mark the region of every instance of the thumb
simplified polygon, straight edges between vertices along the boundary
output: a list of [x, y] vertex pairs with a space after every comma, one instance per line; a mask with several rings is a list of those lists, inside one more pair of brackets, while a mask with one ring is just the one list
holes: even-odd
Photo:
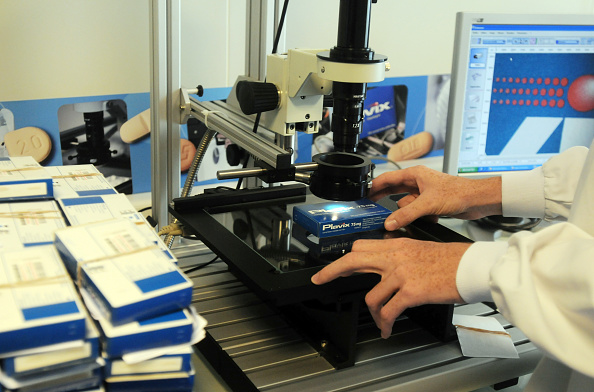
[[422, 216], [427, 215], [415, 207], [417, 202], [413, 202], [400, 208], [392, 213], [385, 221], [384, 225], [385, 229], [389, 231], [393, 231], [405, 226], [411, 223]]

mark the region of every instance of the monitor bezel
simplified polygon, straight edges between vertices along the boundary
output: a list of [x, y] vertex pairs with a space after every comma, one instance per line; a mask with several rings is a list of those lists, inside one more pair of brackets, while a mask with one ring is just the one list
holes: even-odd
[[505, 172], [488, 172], [458, 173], [458, 163], [462, 133], [465, 98], [465, 89], [468, 72], [468, 61], [470, 50], [470, 38], [473, 25], [545, 25], [590, 26], [594, 25], [594, 15], [556, 14], [502, 14], [460, 12], [456, 13], [456, 23], [451, 76], [450, 94], [446, 130], [446, 138], [444, 152], [443, 167], [442, 171], [452, 175], [476, 178], [499, 176]]

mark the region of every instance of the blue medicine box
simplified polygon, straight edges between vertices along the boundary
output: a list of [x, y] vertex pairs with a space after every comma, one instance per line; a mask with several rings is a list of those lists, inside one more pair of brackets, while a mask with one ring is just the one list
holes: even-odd
[[136, 363], [126, 363], [122, 358], [105, 358], [104, 374], [106, 378], [115, 376], [136, 375], [144, 375], [161, 373], [184, 372], [190, 372], [193, 351], [192, 346], [189, 345], [173, 350], [168, 354]]
[[109, 392], [127, 392], [131, 391], [158, 392], [166, 391], [171, 392], [192, 392], [195, 375], [195, 370], [187, 372], [162, 373], [156, 374], [151, 374], [132, 376], [114, 376], [105, 378], [105, 384]]
[[360, 200], [351, 202], [327, 202], [294, 206], [293, 212], [293, 221], [300, 225], [313, 235], [320, 238], [368, 231], [383, 228], [384, 221], [390, 215], [392, 211], [365, 198]]
[[53, 198], [53, 188], [51, 176], [47, 173], [45, 169], [31, 157], [27, 156], [25, 157], [0, 157], [0, 202], [22, 200], [47, 199]]
[[193, 319], [191, 313], [186, 309], [185, 309], [147, 319], [116, 326], [111, 325], [107, 320], [103, 319], [99, 320], [101, 339], [104, 354], [108, 357], [113, 358], [121, 357], [126, 354], [146, 350], [163, 347], [190, 344], [192, 339], [193, 327]]
[[85, 335], [85, 319], [84, 306], [54, 247], [47, 245], [0, 252], [0, 300], [2, 315], [0, 326], [0, 353], [9, 356], [20, 351], [54, 344], [83, 339]]
[[7, 376], [12, 377], [21, 377], [35, 374], [40, 375], [50, 372], [55, 372], [65, 368], [92, 362], [96, 361], [99, 355], [99, 331], [87, 313], [86, 330], [86, 336], [82, 344], [73, 347], [61, 348], [49, 351], [44, 350], [37, 353], [30, 353], [23, 355], [13, 357], [5, 358], [0, 361], [2, 369]]

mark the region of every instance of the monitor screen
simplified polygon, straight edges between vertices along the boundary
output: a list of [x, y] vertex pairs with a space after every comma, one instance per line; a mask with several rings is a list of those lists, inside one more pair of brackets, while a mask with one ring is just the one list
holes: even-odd
[[457, 19], [443, 171], [450, 174], [478, 177], [500, 175], [505, 172], [532, 169], [541, 165], [552, 156], [570, 147], [578, 145], [589, 146], [594, 136], [594, 15], [515, 15], [458, 13]]

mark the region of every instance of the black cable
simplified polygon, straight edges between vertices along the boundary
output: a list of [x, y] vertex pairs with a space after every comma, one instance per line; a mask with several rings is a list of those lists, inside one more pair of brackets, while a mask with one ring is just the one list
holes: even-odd
[[218, 255], [217, 257], [216, 255], [213, 259], [207, 262], [197, 266], [195, 266], [183, 271], [186, 274], [190, 274], [188, 273], [194, 272], [203, 268], [209, 265], [210, 265], [219, 259]]
[[137, 211], [138, 212], [143, 212], [151, 209], [152, 207], [153, 206], [149, 206], [145, 207]]

